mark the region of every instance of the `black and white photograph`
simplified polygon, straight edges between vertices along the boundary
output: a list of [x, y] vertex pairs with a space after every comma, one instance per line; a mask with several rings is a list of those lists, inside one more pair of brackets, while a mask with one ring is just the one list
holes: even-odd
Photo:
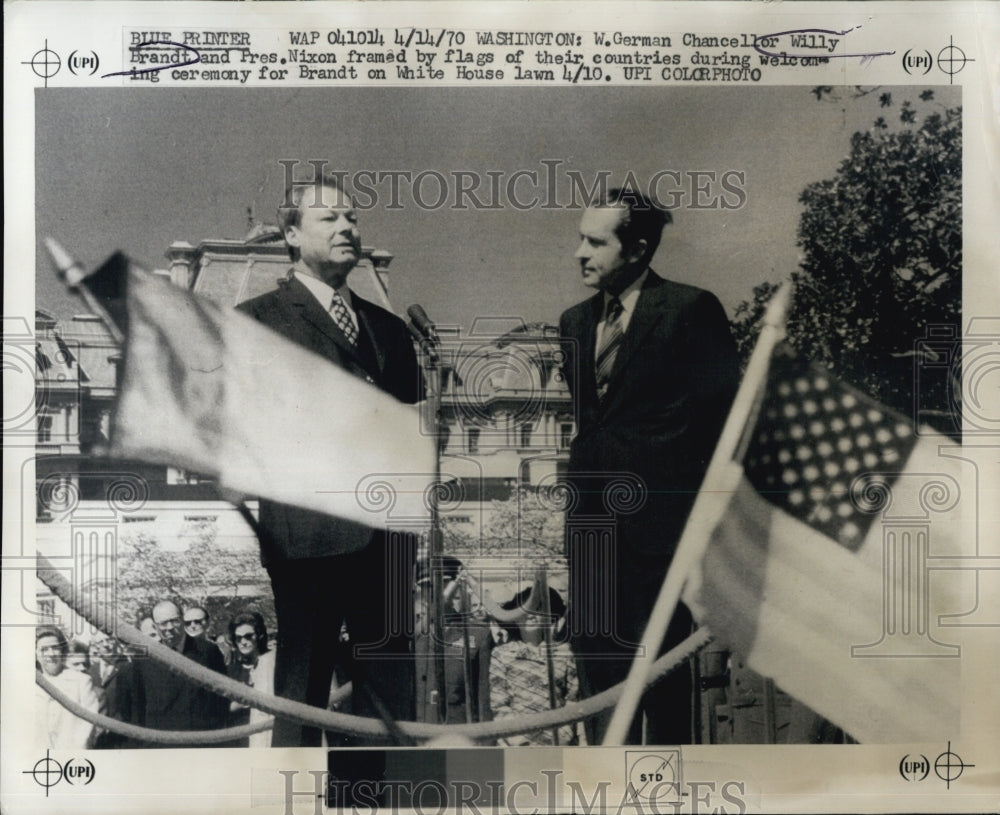
[[[102, 51], [80, 36], [30, 44], [17, 79], [31, 107], [7, 143], [26, 159], [6, 199], [34, 217], [9, 222], [5, 289], [4, 712], [18, 746], [4, 773], [4, 811], [286, 812], [404, 810], [420, 812], [981, 811], [994, 794], [999, 555], [995, 508], [998, 374], [996, 121], [979, 68], [996, 53], [918, 18], [909, 40], [887, 23], [893, 3], [854, 36], [850, 3], [832, 21], [784, 13], [733, 23], [686, 7], [680, 23], [638, 3], [636, 24], [601, 3], [575, 21], [516, 5], [517, 25], [454, 3], [432, 28], [352, 3], [297, 5], [286, 22], [242, 4], [176, 21], [157, 3], [147, 22], [99, 7]], [[954, 32], [969, 32], [973, 12], [955, 15]]]

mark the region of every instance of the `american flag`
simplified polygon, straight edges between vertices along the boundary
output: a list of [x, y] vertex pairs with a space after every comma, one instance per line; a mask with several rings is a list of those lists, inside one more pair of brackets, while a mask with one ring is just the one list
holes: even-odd
[[744, 458], [744, 471], [749, 481], [766, 500], [854, 552], [860, 546], [880, 506], [879, 498], [893, 484], [893, 470], [909, 457], [918, 439], [908, 419], [832, 376], [824, 367], [796, 356], [788, 346], [780, 346], [772, 358], [769, 380], [759, 419]]
[[[780, 344], [772, 353], [756, 419], [748, 424], [719, 484], [731, 485], [719, 492], [703, 487], [716, 503], [700, 569], [702, 621], [752, 668], [863, 743], [944, 738], [957, 731], [959, 671], [958, 649], [935, 641], [937, 614], [959, 610], [946, 582], [928, 579], [927, 556], [960, 554], [963, 535], [960, 465], [947, 453], [956, 447], [943, 437], [917, 432], [907, 419], [835, 378], [821, 366], [796, 357], [789, 347]], [[929, 484], [955, 484], [955, 503], [924, 501]]]

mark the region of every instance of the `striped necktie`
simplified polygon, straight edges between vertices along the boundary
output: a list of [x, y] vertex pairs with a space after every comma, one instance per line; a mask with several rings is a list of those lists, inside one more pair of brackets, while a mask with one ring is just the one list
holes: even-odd
[[336, 290], [333, 295], [329, 311], [337, 326], [345, 336], [352, 346], [357, 346], [358, 333], [345, 302], [343, 298]]
[[623, 333], [621, 319], [623, 312], [623, 305], [618, 297], [612, 297], [608, 302], [600, 346], [597, 351], [595, 364], [597, 389], [599, 398], [604, 398], [618, 351], [623, 339]]

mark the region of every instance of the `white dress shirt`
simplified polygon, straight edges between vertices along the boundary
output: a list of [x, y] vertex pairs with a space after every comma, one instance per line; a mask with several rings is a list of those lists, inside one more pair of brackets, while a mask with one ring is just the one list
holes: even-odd
[[357, 315], [354, 309], [350, 290], [346, 283], [336, 290], [318, 278], [296, 270], [294, 273], [297, 280], [303, 283], [320, 304], [325, 311], [329, 312], [333, 298], [334, 292], [340, 295], [346, 305], [348, 314], [353, 322], [356, 331], [360, 331]]

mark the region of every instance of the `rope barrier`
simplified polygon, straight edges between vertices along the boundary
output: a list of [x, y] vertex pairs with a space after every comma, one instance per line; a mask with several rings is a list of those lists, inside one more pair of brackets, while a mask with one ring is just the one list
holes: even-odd
[[65, 708], [78, 717], [109, 731], [137, 740], [180, 746], [198, 746], [241, 739], [269, 729], [273, 726], [273, 719], [263, 720], [257, 723], [216, 730], [198, 731], [173, 731], [157, 730], [127, 723], [90, 710], [69, 697], [53, 684], [41, 673], [36, 671], [36, 683]]
[[[86, 620], [107, 633], [112, 629], [116, 637], [127, 644], [148, 651], [149, 655], [173, 672], [214, 692], [272, 715], [301, 724], [369, 739], [384, 739], [389, 733], [382, 721], [343, 713], [337, 713], [259, 691], [192, 661], [115, 618], [114, 612], [104, 603], [90, 598], [78, 603], [73, 587], [44, 556], [38, 555], [38, 576], [49, 589]], [[501, 737], [557, 727], [589, 717], [615, 705], [621, 694], [623, 685], [619, 684], [585, 700], [567, 703], [563, 708], [478, 723], [446, 725], [415, 722], [398, 722], [402, 732], [414, 739], [427, 740], [448, 736], [460, 736], [476, 741], [491, 743]], [[658, 659], [650, 669], [648, 685], [653, 685], [707, 645], [712, 639], [711, 631], [703, 627]], [[81, 708], [70, 708], [53, 692], [52, 696], [78, 716], [115, 732], [122, 723]], [[222, 741], [235, 738], [220, 731], [194, 731], [199, 737], [209, 733]], [[139, 728], [145, 741], [158, 741], [149, 734], [168, 732]], [[345, 698], [348, 688], [341, 688], [335, 698]], [[263, 731], [265, 722], [253, 725]], [[230, 733], [241, 729], [231, 728]]]

